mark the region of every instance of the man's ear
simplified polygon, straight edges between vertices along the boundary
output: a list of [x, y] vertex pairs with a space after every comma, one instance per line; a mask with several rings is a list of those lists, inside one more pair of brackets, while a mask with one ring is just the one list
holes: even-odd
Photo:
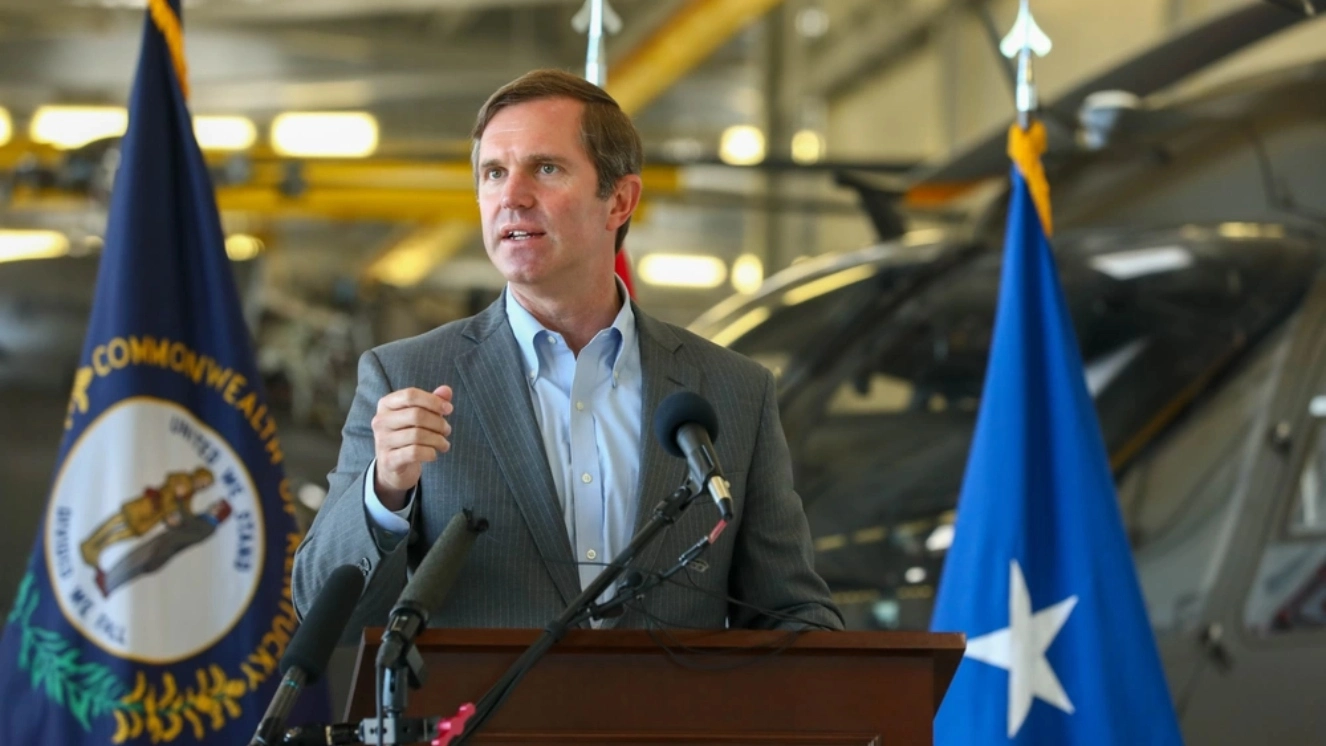
[[609, 200], [610, 210], [606, 227], [608, 231], [614, 232], [630, 218], [637, 207], [642, 193], [642, 178], [637, 174], [628, 174], [619, 179]]

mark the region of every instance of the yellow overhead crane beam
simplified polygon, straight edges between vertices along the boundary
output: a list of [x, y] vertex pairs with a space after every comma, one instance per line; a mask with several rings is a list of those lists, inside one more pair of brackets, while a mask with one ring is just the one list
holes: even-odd
[[[479, 221], [472, 171], [469, 161], [388, 159], [290, 161], [272, 157], [257, 157], [244, 184], [217, 186], [218, 207], [224, 212], [240, 212], [267, 218], [299, 217], [335, 220], [375, 220], [408, 222], [461, 221], [476, 225]], [[48, 209], [62, 211], [86, 208], [86, 198], [58, 190], [16, 188], [9, 203], [15, 209]], [[58, 169], [64, 154], [47, 147], [19, 143], [0, 148], [0, 170], [13, 170], [26, 161], [48, 170]], [[678, 169], [672, 166], [647, 166], [643, 172], [646, 194], [675, 194], [681, 189]], [[208, 155], [215, 166], [222, 158]]]
[[777, 5], [782, 0], [691, 0], [669, 19], [653, 34], [607, 72], [606, 89], [628, 114], [636, 114], [733, 36]]
[[[303, 216], [336, 220], [443, 221], [462, 221], [477, 225], [479, 221], [473, 178], [469, 162], [448, 162], [365, 160], [361, 161], [317, 161], [300, 164], [297, 174], [297, 185], [289, 182], [288, 163], [272, 162], [254, 164], [253, 179], [245, 185], [225, 186], [216, 189], [220, 210], [252, 213], [274, 217]], [[674, 194], [680, 190], [678, 168], [671, 166], [648, 166], [643, 173], [646, 194]]]

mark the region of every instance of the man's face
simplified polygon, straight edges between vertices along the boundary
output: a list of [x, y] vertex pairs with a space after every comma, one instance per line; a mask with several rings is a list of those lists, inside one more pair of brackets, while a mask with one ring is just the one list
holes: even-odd
[[584, 103], [568, 98], [549, 98], [512, 105], [498, 112], [488, 124], [480, 140], [478, 159], [478, 193], [485, 246], [491, 260], [509, 283], [546, 297], [555, 297], [583, 285], [586, 277], [610, 276], [613, 270], [615, 233], [634, 207], [634, 199], [625, 209], [617, 195], [601, 200], [597, 195], [597, 171], [580, 141], [580, 121]]

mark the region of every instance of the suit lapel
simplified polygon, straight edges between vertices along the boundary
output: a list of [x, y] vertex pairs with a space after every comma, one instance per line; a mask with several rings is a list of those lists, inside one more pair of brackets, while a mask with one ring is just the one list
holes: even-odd
[[[653, 416], [661, 400], [673, 392], [684, 389], [699, 391], [700, 373], [695, 367], [680, 359], [681, 339], [667, 326], [643, 313], [633, 305], [637, 326], [642, 375], [642, 399], [640, 471], [636, 496], [636, 534], [653, 516], [655, 507], [678, 487], [686, 477], [686, 462], [667, 454], [658, 444], [653, 432]], [[660, 535], [636, 557], [636, 567], [651, 567], [665, 542], [665, 535]], [[615, 627], [634, 612], [629, 612], [625, 615], [605, 620], [604, 628]]]
[[519, 349], [506, 321], [504, 295], [473, 319], [465, 335], [476, 342], [475, 348], [457, 359], [457, 367], [502, 471], [533, 537], [540, 555], [565, 603], [569, 603], [580, 593], [580, 585], [569, 540], [525, 378]]

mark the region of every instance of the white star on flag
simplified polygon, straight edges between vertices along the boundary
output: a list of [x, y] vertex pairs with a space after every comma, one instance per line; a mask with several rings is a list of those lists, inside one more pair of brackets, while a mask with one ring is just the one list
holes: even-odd
[[1026, 719], [1034, 698], [1038, 698], [1071, 715], [1075, 709], [1044, 654], [1070, 615], [1078, 600], [1076, 595], [1032, 614], [1029, 594], [1019, 562], [1012, 560], [1009, 599], [1009, 627], [969, 640], [965, 656], [1009, 671], [1007, 731], [1008, 738], [1014, 738]]

